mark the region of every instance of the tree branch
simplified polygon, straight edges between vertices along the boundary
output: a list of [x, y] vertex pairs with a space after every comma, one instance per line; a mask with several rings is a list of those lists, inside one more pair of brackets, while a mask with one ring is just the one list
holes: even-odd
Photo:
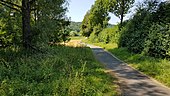
[[0, 2], [0, 4], [8, 7], [21, 13], [21, 10], [20, 10], [9, 5], [3, 2]]
[[19, 7], [17, 8], [22, 8], [22, 7], [18, 5], [7, 1], [1, 0], [0, 0], [2, 3], [11, 5], [12, 6]]

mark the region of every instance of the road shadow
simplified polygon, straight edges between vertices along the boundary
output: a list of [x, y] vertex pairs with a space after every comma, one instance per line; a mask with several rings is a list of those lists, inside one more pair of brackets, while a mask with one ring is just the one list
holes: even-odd
[[150, 79], [149, 77], [130, 67], [126, 64], [118, 59], [118, 58], [102, 49], [103, 48], [97, 48], [93, 47], [95, 48], [91, 48], [97, 60], [98, 60], [102, 63], [103, 63], [107, 70], [107, 72], [115, 76], [119, 79], [120, 83], [120, 86], [122, 90], [122, 96], [170, 96], [170, 90], [167, 88], [166, 88]]

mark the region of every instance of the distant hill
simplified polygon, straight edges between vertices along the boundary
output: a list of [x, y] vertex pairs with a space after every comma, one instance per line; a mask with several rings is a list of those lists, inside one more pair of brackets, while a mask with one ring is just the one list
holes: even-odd
[[[70, 25], [68, 26], [70, 27], [72, 31], [80, 32], [81, 28], [80, 30], [82, 22], [77, 22], [71, 21]], [[109, 28], [115, 26], [112, 24], [108, 24], [107, 28], [108, 27]]]
[[68, 26], [70, 27], [72, 31], [80, 32], [80, 29], [82, 22], [77, 22], [71, 21], [70, 25]]

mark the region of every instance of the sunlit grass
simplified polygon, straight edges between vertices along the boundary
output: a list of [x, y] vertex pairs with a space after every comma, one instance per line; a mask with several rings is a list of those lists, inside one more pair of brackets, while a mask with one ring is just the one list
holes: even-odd
[[71, 37], [70, 36], [71, 40], [81, 40], [87, 38], [85, 37], [80, 36], [74, 36], [76, 37]]
[[0, 95], [5, 96], [26, 96], [24, 95], [31, 96], [117, 96], [116, 88], [117, 90], [117, 85], [113, 83], [117, 80], [106, 74], [102, 64], [96, 61], [90, 48], [82, 47], [73, 47], [57, 46], [53, 46], [45, 49], [46, 53], [27, 52], [23, 51], [11, 52], [9, 49], [6, 53], [1, 49], [0, 62]]

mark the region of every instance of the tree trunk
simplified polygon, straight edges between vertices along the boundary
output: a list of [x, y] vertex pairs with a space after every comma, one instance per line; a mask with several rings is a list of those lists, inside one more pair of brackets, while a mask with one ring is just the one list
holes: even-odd
[[31, 48], [30, 47], [31, 41], [31, 37], [30, 39], [31, 35], [31, 30], [30, 19], [31, 7], [29, 1], [30, 0], [22, 0], [22, 25], [23, 39], [23, 47], [27, 49]]
[[122, 11], [121, 15], [121, 19], [120, 17], [121, 20], [120, 25], [122, 29], [123, 24], [123, 20], [124, 16], [122, 15], [124, 15]]
[[124, 0], [122, 0], [121, 8], [121, 12], [120, 16], [121, 14], [120, 21], [121, 19], [120, 25], [120, 29], [123, 27], [123, 23], [124, 13], [125, 8], [124, 10], [125, 6], [125, 4]]

